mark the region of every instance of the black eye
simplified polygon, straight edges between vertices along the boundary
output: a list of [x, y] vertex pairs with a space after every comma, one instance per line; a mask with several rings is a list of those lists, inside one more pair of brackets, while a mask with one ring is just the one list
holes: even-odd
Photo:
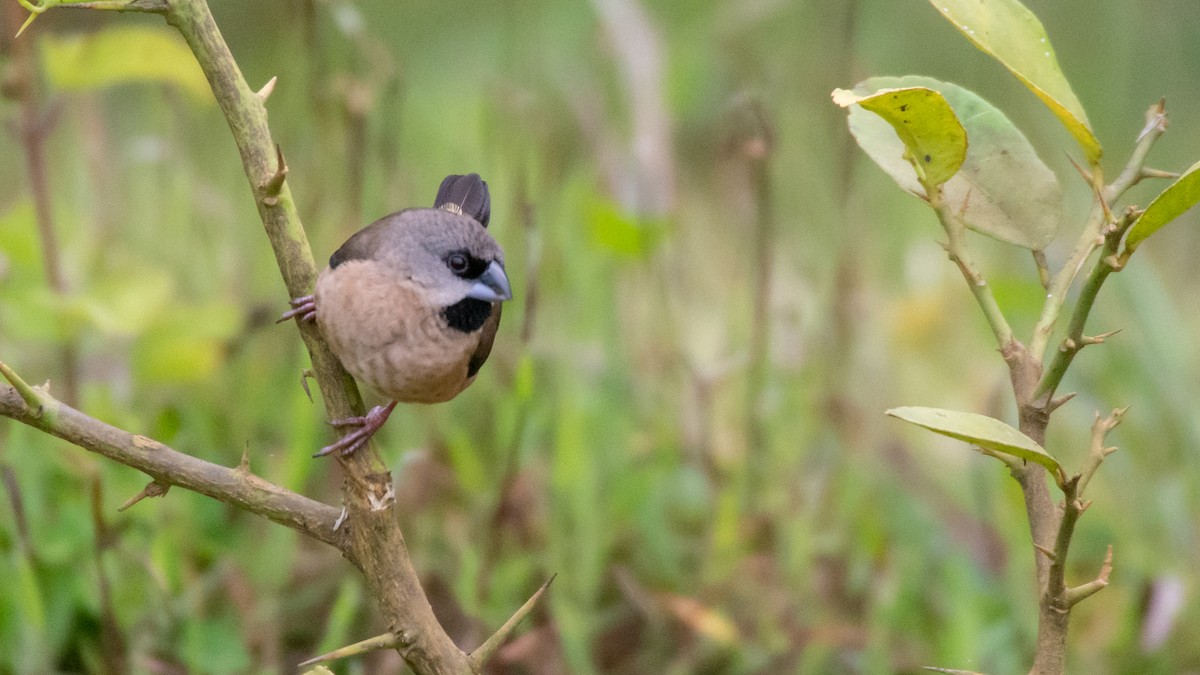
[[469, 267], [469, 259], [465, 254], [457, 252], [451, 254], [447, 259], [447, 264], [451, 271], [460, 275], [466, 272]]

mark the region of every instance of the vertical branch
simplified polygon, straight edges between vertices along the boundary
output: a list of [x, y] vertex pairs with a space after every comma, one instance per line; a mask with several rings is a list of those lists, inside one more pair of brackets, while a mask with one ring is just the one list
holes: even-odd
[[750, 101], [749, 108], [751, 128], [742, 148], [749, 164], [749, 176], [755, 204], [755, 224], [753, 254], [754, 277], [751, 292], [752, 319], [748, 355], [748, 373], [745, 406], [745, 420], [747, 439], [748, 476], [745, 484], [748, 497], [759, 493], [765, 474], [767, 439], [762, 409], [768, 369], [770, 334], [770, 304], [775, 242], [774, 205], [770, 172], [770, 160], [774, 145], [774, 135], [772, 125], [760, 101]]
[[93, 528], [95, 533], [95, 542], [93, 550], [94, 561], [98, 581], [100, 608], [101, 655], [108, 673], [114, 675], [129, 672], [127, 649], [127, 642], [118, 622], [112, 599], [111, 585], [104, 566], [104, 552], [112, 546], [116, 535], [110, 528], [104, 518], [103, 508], [102, 487], [98, 471], [92, 474], [91, 498]]
[[944, 246], [950, 258], [958, 267], [985, 316], [1001, 350], [1009, 349], [1011, 344], [1015, 342], [1013, 333], [984, 276], [974, 261], [966, 241], [965, 225], [952, 211], [942, 198], [941, 186], [925, 185], [929, 203], [934, 210], [949, 239]]
[[[1144, 178], [1155, 174], [1145, 169], [1145, 161], [1152, 146], [1167, 129], [1165, 101], [1161, 100], [1149, 107], [1145, 116], [1146, 121], [1132, 153], [1123, 170], [1107, 188], [1101, 182], [1102, 178], [1098, 170], [1090, 177], [1095, 194], [1095, 200], [1075, 248], [1063, 267], [1054, 278], [1030, 343], [1030, 352], [1041, 361], [1069, 290], [1091, 254], [1105, 243], [1113, 221], [1108, 206], [1118, 199], [1130, 188]], [[1049, 387], [1039, 387], [1043, 394]]]
[[[373, 444], [340, 462], [348, 477], [344, 484], [344, 500], [349, 513], [348, 557], [362, 572], [398, 644], [397, 649], [413, 669], [420, 673], [471, 672], [468, 658], [440, 627], [422, 590], [395, 516], [391, 478]], [[165, 19], [183, 35], [205, 74], [234, 136], [261, 218], [288, 291], [292, 298], [309, 293], [316, 278], [316, 267], [287, 182], [285, 164], [268, 128], [263, 96], [256, 95], [245, 82], [204, 0], [169, 0]], [[300, 323], [299, 328], [310, 355], [328, 415], [333, 419], [362, 413], [362, 403], [355, 384], [328, 349], [314, 325]]]

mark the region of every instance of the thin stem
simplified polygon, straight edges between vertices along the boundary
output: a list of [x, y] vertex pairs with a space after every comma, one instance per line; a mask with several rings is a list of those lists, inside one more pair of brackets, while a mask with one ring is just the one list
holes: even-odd
[[1065, 573], [1070, 544], [1076, 523], [1086, 506], [1078, 496], [1079, 475], [1068, 480], [1064, 486], [1063, 514], [1055, 541], [1050, 568], [1049, 582], [1045, 592], [1052, 602], [1062, 597], [1066, 590]]
[[745, 484], [745, 504], [752, 507], [767, 477], [768, 446], [762, 407], [769, 369], [770, 317], [770, 301], [775, 243], [774, 202], [770, 170], [774, 141], [773, 125], [760, 101], [752, 99], [747, 105], [751, 126], [743, 143], [755, 205], [755, 237], [752, 251], [755, 273], [751, 291], [752, 314], [751, 319], [745, 404], [745, 420], [747, 439], [747, 474]]
[[1048, 343], [1070, 288], [1089, 257], [1102, 243], [1101, 231], [1105, 224], [1105, 210], [1098, 198], [1094, 203], [1078, 241], [1071, 254], [1057, 275], [1053, 277], [1029, 346], [1030, 353], [1038, 362], [1042, 361]]
[[1052, 397], [1074, 358], [1084, 346], [1103, 342], [1103, 336], [1092, 339], [1084, 338], [1086, 323], [1101, 288], [1111, 273], [1120, 269], [1115, 257], [1123, 234], [1136, 218], [1138, 212], [1130, 208], [1103, 234], [1104, 242], [1102, 253], [1093, 266], [1081, 289], [1062, 345], [1054, 354], [1034, 394], [1035, 399], [1047, 394]]
[[[1095, 167], [1092, 184], [1096, 192], [1096, 199], [1074, 250], [1051, 285], [1030, 344], [1030, 353], [1041, 362], [1070, 287], [1091, 254], [1105, 242], [1104, 229], [1110, 221], [1107, 217], [1108, 205], [1114, 203], [1131, 187], [1147, 176], [1143, 165], [1152, 146], [1168, 127], [1164, 101], [1160, 100], [1146, 111], [1146, 123], [1139, 135], [1135, 148], [1124, 168], [1114, 181], [1106, 187], [1100, 187], [1102, 179], [1099, 167]], [[1048, 389], [1039, 386], [1039, 392], [1043, 393]], [[1080, 320], [1087, 320], [1085, 311]]]
[[942, 198], [941, 186], [926, 187], [926, 193], [929, 197], [929, 203], [937, 215], [948, 237], [948, 241], [945, 246], [951, 260], [956, 263], [968, 284], [992, 330], [999, 346], [1002, 350], [1014, 341], [1013, 333], [985, 278], [971, 255], [966, 239], [965, 225], [952, 211]]
[[1165, 109], [1165, 99], [1161, 99], [1157, 103], [1150, 106], [1145, 115], [1145, 124], [1129, 160], [1123, 170], [1103, 192], [1104, 199], [1111, 204], [1121, 197], [1126, 191], [1144, 178], [1155, 176], [1155, 171], [1145, 169], [1145, 161], [1152, 146], [1167, 129], [1168, 121]]

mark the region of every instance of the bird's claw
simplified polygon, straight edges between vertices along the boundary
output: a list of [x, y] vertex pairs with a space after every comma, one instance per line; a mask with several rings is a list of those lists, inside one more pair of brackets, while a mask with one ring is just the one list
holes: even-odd
[[317, 311], [315, 303], [315, 298], [312, 294], [291, 299], [290, 303], [293, 308], [282, 315], [276, 322], [277, 324], [295, 318], [302, 322], [309, 322], [315, 320]]
[[394, 401], [386, 406], [374, 406], [366, 415], [330, 420], [329, 424], [339, 429], [354, 427], [358, 428], [342, 437], [337, 441], [323, 448], [313, 455], [314, 458], [326, 456], [334, 453], [344, 457], [352, 454], [364, 446], [369, 440], [384, 424], [396, 406]]

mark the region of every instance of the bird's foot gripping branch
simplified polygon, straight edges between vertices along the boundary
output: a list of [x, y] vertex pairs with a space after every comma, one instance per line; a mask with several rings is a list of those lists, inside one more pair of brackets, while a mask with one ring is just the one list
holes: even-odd
[[[1055, 395], [1071, 362], [1085, 346], [1101, 344], [1116, 331], [1086, 336], [1086, 323], [1103, 284], [1113, 272], [1121, 271], [1144, 240], [1200, 200], [1200, 162], [1180, 175], [1146, 167], [1147, 154], [1168, 125], [1163, 101], [1150, 106], [1130, 158], [1114, 180], [1105, 184], [1101, 163], [1102, 149], [1075, 94], [1056, 63], [1043, 27], [1031, 12], [1015, 0], [938, 0], [933, 6], [980, 49], [996, 59], [1039, 97], [1078, 143], [1084, 165], [1075, 164], [1094, 200], [1076, 242], [1057, 270], [1052, 270], [1043, 251], [1060, 235], [1062, 196], [1058, 180], [1021, 132], [996, 107], [960, 86], [923, 77], [876, 77], [832, 94], [835, 103], [848, 109], [850, 130], [860, 147], [903, 188], [928, 204], [942, 226], [947, 254], [957, 266], [984, 315], [1010, 372], [1018, 426], [978, 414], [909, 406], [888, 411], [894, 417], [969, 443], [1007, 465], [1024, 492], [1040, 601], [1037, 641], [1031, 673], [1057, 675], [1066, 671], [1068, 621], [1073, 606], [1107, 585], [1112, 567], [1111, 545], [1093, 580], [1071, 588], [1065, 578], [1067, 555], [1077, 520], [1091, 503], [1082, 494], [1104, 458], [1116, 449], [1104, 445], [1105, 436], [1120, 421], [1124, 408], [1096, 420], [1090, 449], [1078, 470], [1069, 471], [1044, 445], [1051, 414], [1075, 394]], [[1027, 341], [1017, 339], [971, 248], [968, 230], [1029, 250], [1045, 296], [1039, 319]], [[1147, 177], [1175, 180], [1144, 208], [1115, 206], [1128, 189]], [[1051, 342], [1073, 288], [1080, 288], [1065, 331], [1057, 344]], [[1044, 477], [1047, 471], [1062, 494], [1062, 504], [1055, 506]]]

